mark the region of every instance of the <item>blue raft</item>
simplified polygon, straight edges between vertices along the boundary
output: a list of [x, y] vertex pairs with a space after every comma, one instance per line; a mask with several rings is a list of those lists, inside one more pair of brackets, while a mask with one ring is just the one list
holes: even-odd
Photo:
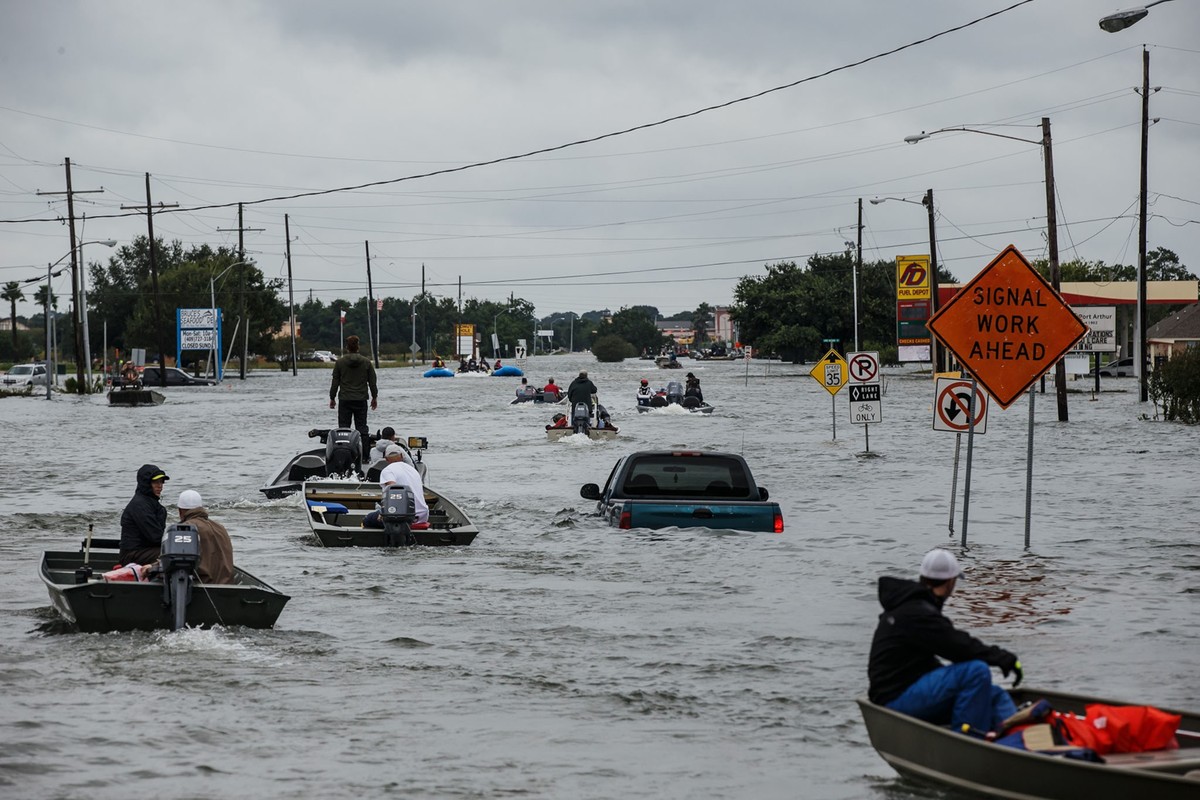
[[423, 373], [423, 377], [429, 378], [434, 377], [453, 377], [455, 373], [451, 370], [446, 368], [433, 368]]
[[520, 368], [507, 365], [493, 371], [492, 375], [495, 377], [521, 377], [525, 374]]

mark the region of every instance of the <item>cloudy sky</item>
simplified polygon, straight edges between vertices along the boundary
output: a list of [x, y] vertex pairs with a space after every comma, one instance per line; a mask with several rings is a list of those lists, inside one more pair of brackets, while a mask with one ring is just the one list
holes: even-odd
[[[1142, 48], [1150, 49], [1152, 86], [1149, 170], [1149, 244], [1173, 249], [1194, 272], [1200, 266], [1200, 1], [1173, 0], [1121, 34], [1104, 33], [1096, 21], [1121, 7], [1112, 0], [824, 0], [642, 0], [234, 1], [0, 0], [0, 282], [34, 277], [70, 250], [63, 193], [67, 157], [76, 191], [76, 208], [83, 241], [146, 235], [146, 217], [120, 207], [146, 203], [145, 173], [154, 203], [179, 204], [153, 218], [157, 236], [190, 244], [237, 245], [237, 202], [244, 204], [248, 254], [271, 276], [286, 276], [284, 214], [290, 218], [295, 295], [325, 300], [365, 296], [367, 244], [378, 296], [410, 297], [424, 278], [435, 294], [485, 298], [526, 297], [544, 314], [649, 303], [667, 313], [730, 302], [737, 279], [779, 261], [839, 251], [856, 238], [857, 199], [892, 197], [917, 202], [929, 187], [935, 191], [939, 259], [964, 281], [1010, 242], [1031, 259], [1047, 255], [1040, 118], [1051, 117], [1062, 258], [1136, 264]], [[864, 260], [928, 252], [927, 218], [920, 204], [863, 202]], [[1035, 142], [951, 131], [910, 146], [905, 135], [965, 125]], [[88, 260], [107, 254], [101, 245], [87, 245]], [[992, 19], [937, 36], [998, 11]], [[65, 274], [55, 292], [70, 293]]]

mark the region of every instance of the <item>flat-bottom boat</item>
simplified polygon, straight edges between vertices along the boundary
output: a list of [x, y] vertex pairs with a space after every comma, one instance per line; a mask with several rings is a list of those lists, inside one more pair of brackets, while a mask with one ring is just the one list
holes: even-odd
[[715, 406], [702, 401], [697, 405], [671, 404], [655, 406], [638, 405], [637, 408], [638, 413], [646, 413], [659, 410], [680, 408], [691, 413], [711, 414], [715, 410]]
[[[323, 480], [306, 481], [303, 486], [306, 510], [310, 527], [322, 546], [330, 547], [386, 547], [397, 546], [396, 540], [381, 528], [362, 528], [363, 519], [379, 504], [383, 494], [378, 482]], [[436, 490], [426, 485], [423, 493], [430, 511], [427, 529], [415, 528], [411, 531], [413, 544], [428, 546], [464, 546], [472, 543], [479, 531], [461, 508]]]
[[[95, 539], [77, 551], [45, 551], [39, 573], [48, 590], [51, 601], [58, 613], [82, 632], [95, 633], [143, 630], [172, 630], [177, 628], [169, 591], [164, 592], [164, 580], [107, 582], [100, 576], [117, 564], [119, 541], [114, 539]], [[290, 597], [236, 566], [233, 584], [205, 584], [195, 581], [190, 584], [190, 600], [179, 611], [183, 623], [190, 627], [207, 627], [215, 625], [272, 628]]]
[[[331, 449], [327, 444], [322, 447], [299, 452], [288, 461], [274, 478], [267, 481], [259, 490], [267, 499], [278, 499], [301, 491], [305, 480], [329, 477], [327, 461]], [[423, 437], [409, 437], [407, 442], [402, 441], [397, 443], [409, 453], [405, 461], [416, 469], [424, 482], [428, 469], [423, 461], [421, 453], [427, 446], [427, 440]], [[376, 481], [387, 462], [380, 460], [370, 464], [363, 463], [361, 470], [352, 469], [359, 477], [368, 481]], [[309, 438], [327, 438], [327, 432], [319, 429], [309, 431]]]
[[113, 406], [155, 406], [163, 404], [166, 398], [164, 394], [154, 390], [142, 388], [117, 388], [110, 391], [107, 396], [109, 404]]
[[[1143, 798], [1158, 800], [1196, 800], [1200, 795], [1200, 714], [1176, 711], [1182, 718], [1177, 735], [1178, 749], [1104, 755], [1104, 763], [1095, 763], [1018, 749], [977, 738], [879, 706], [862, 697], [858, 701], [872, 746], [896, 771], [905, 776], [997, 798], [1040, 800], [1093, 800]], [[1067, 693], [1025, 688], [1010, 692], [1018, 705], [1046, 698], [1055, 710], [1083, 714], [1086, 704], [1129, 705], [1123, 702]]]
[[[611, 428], [598, 429], [593, 427], [588, 430], [586, 434], [589, 439], [596, 441], [605, 441], [617, 438], [619, 429]], [[548, 440], [553, 441], [558, 441], [570, 436], [584, 434], [577, 434], [570, 428], [551, 428], [546, 430]]]

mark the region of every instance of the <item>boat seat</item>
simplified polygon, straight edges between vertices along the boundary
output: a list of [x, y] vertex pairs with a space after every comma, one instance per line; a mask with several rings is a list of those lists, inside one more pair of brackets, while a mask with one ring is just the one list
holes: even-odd
[[298, 457], [289, 469], [288, 482], [301, 482], [316, 477], [327, 477], [324, 459], [317, 455], [308, 454]]

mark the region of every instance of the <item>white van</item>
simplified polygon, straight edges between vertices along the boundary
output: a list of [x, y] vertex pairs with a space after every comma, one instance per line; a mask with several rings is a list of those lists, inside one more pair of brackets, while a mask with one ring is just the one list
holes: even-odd
[[47, 385], [47, 369], [45, 363], [33, 363], [31, 364], [14, 365], [0, 380], [6, 388], [19, 388], [37, 385]]

